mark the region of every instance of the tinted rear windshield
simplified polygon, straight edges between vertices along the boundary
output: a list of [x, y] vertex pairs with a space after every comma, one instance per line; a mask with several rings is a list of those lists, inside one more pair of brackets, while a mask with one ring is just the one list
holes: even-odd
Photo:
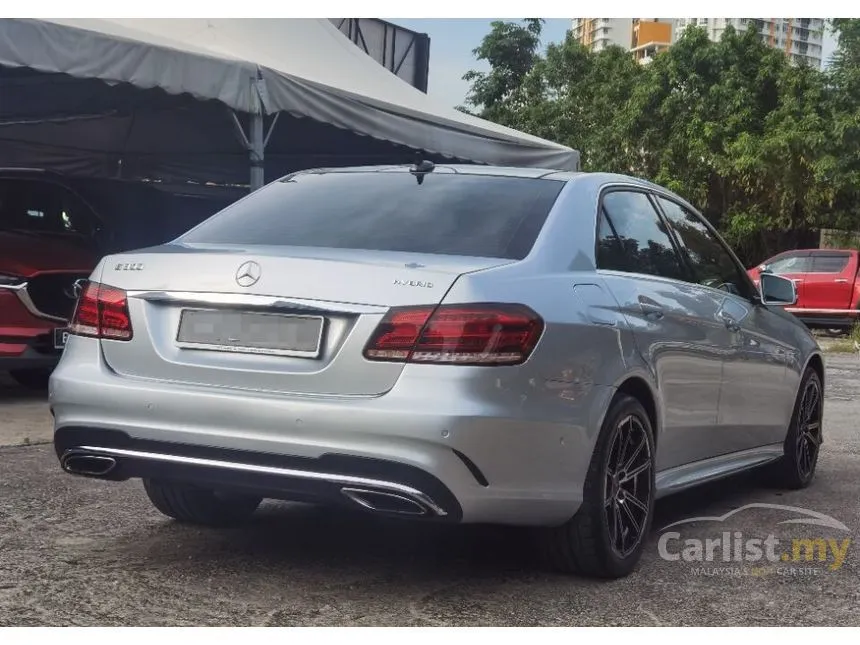
[[225, 209], [180, 238], [181, 242], [210, 244], [277, 245], [372, 250], [521, 259], [530, 251], [564, 183], [555, 180], [446, 173], [436, 171], [425, 176], [422, 184], [409, 172], [337, 172], [298, 175], [269, 185], [257, 193]]

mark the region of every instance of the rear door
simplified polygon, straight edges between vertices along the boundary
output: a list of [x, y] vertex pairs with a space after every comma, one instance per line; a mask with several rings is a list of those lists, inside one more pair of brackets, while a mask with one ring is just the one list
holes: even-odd
[[754, 291], [743, 268], [701, 216], [676, 201], [660, 196], [657, 202], [683, 247], [682, 251], [693, 272], [701, 297], [711, 299], [717, 308], [717, 316], [726, 326], [728, 336], [719, 401], [719, 413], [714, 445], [721, 447], [721, 454], [749, 449], [770, 443], [775, 435], [784, 434], [787, 421], [782, 413], [790, 408], [792, 394], [786, 386], [786, 360], [789, 347], [779, 339], [784, 330], [774, 323], [771, 313], [753, 302]]
[[312, 395], [373, 396], [390, 391], [403, 369], [403, 363], [364, 360], [364, 347], [390, 307], [438, 304], [460, 275], [519, 261], [529, 252], [564, 183], [552, 180], [458, 174], [438, 170], [418, 180], [408, 172], [346, 172], [310, 173], [275, 182], [222, 211], [171, 244], [110, 259], [105, 265], [101, 282], [127, 290], [134, 337], [129, 341], [102, 341], [104, 358], [117, 373], [138, 378], [277, 393]]
[[640, 352], [647, 363], [654, 369], [663, 404], [663, 421], [656, 467], [661, 470], [700, 460], [724, 451], [720, 442], [726, 438], [714, 432], [717, 423], [720, 387], [725, 356], [732, 346], [731, 334], [718, 316], [718, 303], [711, 295], [689, 281], [689, 274], [664, 224], [646, 193], [614, 189], [604, 195], [600, 214], [597, 266], [616, 298], [633, 332]]
[[854, 290], [854, 282], [857, 271], [856, 255], [848, 251], [822, 251], [811, 252], [811, 264], [809, 272], [805, 277], [804, 290], [805, 308], [825, 310], [842, 310], [850, 308]]

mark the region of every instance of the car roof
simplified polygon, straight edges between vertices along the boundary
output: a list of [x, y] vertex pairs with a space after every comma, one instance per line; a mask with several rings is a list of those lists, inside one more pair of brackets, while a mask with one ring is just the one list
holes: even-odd
[[[574, 180], [598, 184], [621, 183], [634, 184], [642, 187], [665, 192], [671, 192], [651, 182], [630, 176], [613, 173], [574, 171], [566, 171], [546, 168], [516, 167], [475, 164], [453, 164], [439, 163], [434, 166], [433, 173], [530, 178], [568, 182]], [[286, 176], [283, 179], [300, 174], [346, 173], [408, 172], [412, 166], [408, 164], [388, 165], [316, 168], [299, 171]]]
[[[490, 176], [503, 176], [541, 179], [545, 178], [565, 181], [576, 173], [569, 173], [552, 169], [497, 166], [470, 164], [451, 164], [439, 163], [434, 165], [433, 172], [441, 174], [456, 174]], [[408, 164], [401, 165], [389, 165], [317, 168], [300, 171], [287, 176], [293, 176], [297, 174], [349, 173], [408, 172], [412, 166]]]

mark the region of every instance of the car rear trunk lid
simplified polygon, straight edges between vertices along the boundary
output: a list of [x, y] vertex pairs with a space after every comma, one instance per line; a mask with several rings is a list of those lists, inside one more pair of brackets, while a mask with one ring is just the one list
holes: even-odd
[[103, 354], [110, 368], [124, 376], [188, 384], [301, 395], [368, 396], [381, 395], [393, 387], [403, 368], [403, 364], [365, 361], [363, 347], [389, 307], [439, 303], [460, 275], [514, 262], [510, 260], [404, 253], [302, 248], [252, 248], [168, 245], [106, 260], [101, 282], [127, 290], [134, 336], [130, 341], [102, 340]]

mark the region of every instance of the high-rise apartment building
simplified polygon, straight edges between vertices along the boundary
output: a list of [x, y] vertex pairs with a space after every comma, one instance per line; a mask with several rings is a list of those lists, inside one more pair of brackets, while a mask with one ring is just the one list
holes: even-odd
[[598, 52], [611, 45], [620, 46], [632, 52], [636, 60], [646, 64], [657, 52], [668, 48], [672, 42], [673, 19], [663, 18], [573, 18], [572, 23], [572, 30], [574, 38], [594, 52]]
[[633, 20], [630, 50], [637, 62], [644, 64], [650, 62], [656, 54], [666, 49], [671, 45], [674, 19], [648, 19], [638, 18]]
[[807, 64], [817, 69], [822, 67], [822, 47], [824, 31], [824, 19], [815, 18], [677, 18], [672, 39], [676, 40], [688, 27], [695, 26], [704, 28], [711, 40], [719, 40], [726, 28], [730, 25], [739, 31], [746, 31], [750, 23], [754, 25], [766, 43], [785, 52], [792, 62]]

